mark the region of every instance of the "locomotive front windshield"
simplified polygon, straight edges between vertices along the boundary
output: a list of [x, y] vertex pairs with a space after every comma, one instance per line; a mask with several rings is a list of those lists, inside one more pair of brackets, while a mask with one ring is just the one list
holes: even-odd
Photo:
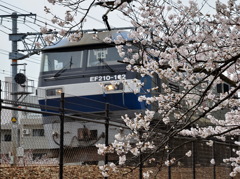
[[42, 59], [41, 71], [44, 72], [60, 70], [66, 68], [66, 69], [83, 68], [87, 67], [88, 68], [99, 66], [106, 66], [106, 64], [110, 66], [115, 65], [119, 65], [120, 63], [116, 61], [121, 60], [121, 59], [115, 47], [111, 47], [107, 48], [104, 48], [88, 49], [80, 51], [73, 51], [49, 52], [47, 51], [43, 52]]
[[100, 66], [107, 64], [108, 65], [115, 65], [120, 64], [116, 61], [119, 60], [120, 60], [120, 58], [116, 48], [114, 47], [110, 48], [94, 49], [88, 50], [88, 60], [87, 67]]
[[43, 53], [42, 60], [42, 67], [41, 71], [44, 72], [59, 70], [63, 69], [64, 68], [82, 68], [82, 65], [83, 55], [82, 51], [74, 51], [76, 52], [70, 51], [72, 52], [53, 52]]

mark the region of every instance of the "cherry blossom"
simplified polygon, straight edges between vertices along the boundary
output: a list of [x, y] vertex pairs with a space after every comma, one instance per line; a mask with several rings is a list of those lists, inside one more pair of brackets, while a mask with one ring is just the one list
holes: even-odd
[[212, 165], [215, 165], [215, 159], [211, 159], [210, 162]]
[[143, 172], [143, 178], [146, 179], [150, 178], [150, 177], [153, 172], [151, 171], [146, 171], [148, 172]]
[[121, 155], [123, 156], [119, 156], [119, 165], [123, 165], [125, 163], [126, 159], [126, 155]]
[[35, 42], [35, 44], [37, 48], [41, 48], [41, 43], [37, 42]]
[[47, 34], [48, 30], [46, 26], [40, 28], [41, 33], [45, 34], [46, 32]]
[[191, 157], [192, 153], [192, 151], [190, 149], [186, 154], [187, 157]]
[[[120, 34], [115, 38], [108, 37], [104, 39], [104, 43], [115, 43], [118, 53], [122, 57], [127, 69], [150, 81], [153, 85], [148, 89], [143, 81], [134, 78], [130, 83], [125, 80], [121, 82], [131, 90], [132, 86], [137, 87], [131, 91], [138, 95], [138, 101], [150, 108], [143, 111], [137, 111], [132, 115], [124, 114], [122, 118], [129, 130], [129, 134], [116, 133], [114, 142], [108, 146], [97, 144], [99, 154], [103, 155], [113, 151], [119, 155], [119, 164], [124, 165], [129, 153], [137, 157], [143, 152], [153, 153], [160, 149], [166, 152], [172, 152], [174, 148], [164, 148], [174, 136], [185, 136], [193, 138], [204, 138], [208, 146], [212, 147], [215, 139], [225, 141], [228, 136], [239, 135], [240, 131], [240, 102], [239, 98], [240, 86], [240, 21], [239, 17], [240, 7], [239, 2], [230, 0], [226, 4], [216, 0], [216, 8], [208, 6], [208, 4], [200, 5], [193, 1], [183, 2], [179, 0], [173, 1], [150, 1], [146, 0], [127, 2], [118, 0], [110, 5], [104, 0], [99, 0], [108, 12], [119, 11], [132, 25], [133, 29], [128, 31], [128, 38], [133, 40], [127, 42]], [[53, 21], [63, 28], [71, 30], [75, 28], [78, 32], [68, 34], [68, 30], [57, 34], [61, 36], [68, 35], [70, 41], [79, 41], [83, 35], [81, 32], [88, 13], [93, 6], [94, 1], [90, 1], [86, 8], [76, 8], [74, 3], [70, 4], [64, 1], [56, 0], [48, 0], [53, 5], [60, 4], [70, 8], [62, 18], [54, 16]], [[234, 166], [230, 176], [234, 176], [240, 172], [239, 161], [239, 151], [235, 151], [237, 156], [222, 160]], [[165, 161], [165, 165], [170, 166], [177, 160], [173, 158]], [[85, 10], [82, 18], [77, 17], [79, 9]], [[160, 125], [167, 127], [165, 133], [158, 129]], [[204, 7], [211, 8], [211, 13], [204, 13]], [[46, 39], [51, 44], [54, 37], [49, 35]], [[47, 27], [40, 28], [43, 34], [48, 32]], [[191, 158], [192, 152], [186, 151], [186, 156]], [[104, 176], [109, 172], [103, 166]], [[52, 10], [46, 7], [45, 11], [50, 14]], [[80, 7], [83, 1], [76, 1]], [[232, 139], [231, 143], [240, 144]], [[143, 90], [146, 94], [138, 94]], [[96, 33], [94, 39], [99, 39]], [[210, 163], [215, 164], [214, 158]], [[200, 125], [204, 120], [205, 125]], [[157, 136], [163, 136], [160, 140]], [[149, 161], [147, 157], [144, 162]], [[143, 175], [148, 177], [149, 173]]]

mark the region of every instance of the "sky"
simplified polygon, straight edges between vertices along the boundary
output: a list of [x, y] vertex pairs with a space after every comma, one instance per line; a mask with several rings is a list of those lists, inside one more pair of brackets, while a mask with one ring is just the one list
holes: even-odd
[[[10, 61], [8, 55], [11, 50], [11, 41], [9, 41], [9, 35], [11, 31], [12, 26], [10, 18], [3, 18], [1, 19], [0, 30], [0, 36], [1, 40], [0, 47], [0, 80], [4, 80], [5, 75], [6, 76], [11, 76], [11, 59]], [[35, 1], [34, 3], [37, 8], [32, 8], [34, 7], [32, 3], [28, 3], [31, 1], [29, 0], [23, 0], [19, 1], [15, 0], [1, 0], [0, 3], [0, 15], [9, 15], [13, 13], [14, 11], [18, 13], [19, 14], [29, 14], [30, 12], [39, 14], [43, 15], [44, 18], [43, 8], [45, 4], [45, 1]], [[26, 71], [30, 79], [37, 80], [38, 76], [38, 70], [40, 61], [40, 57], [39, 55], [35, 55], [25, 60], [18, 61], [19, 65], [20, 64], [26, 63]], [[35, 32], [39, 31], [39, 27], [33, 23], [33, 19], [29, 18], [26, 18], [26, 22], [24, 24], [23, 19], [24, 18], [19, 18], [18, 27], [18, 32], [20, 33], [31, 32]], [[22, 44], [19, 42], [17, 47], [21, 48]], [[23, 66], [19, 66], [19, 70], [18, 71], [23, 68]], [[31, 73], [29, 73], [31, 68], [36, 70], [31, 70]], [[43, 25], [43, 23], [38, 23], [39, 25]], [[33, 9], [37, 9], [38, 11], [33, 10]]]
[[[39, 32], [42, 25], [43, 27], [45, 23], [51, 24], [50, 21], [52, 19], [52, 15], [49, 15], [44, 12], [44, 6], [51, 7], [49, 8], [53, 9], [55, 14], [64, 14], [66, 10], [61, 7], [57, 7], [49, 4], [47, 0], [0, 0], [0, 15], [11, 15], [14, 11], [20, 14], [27, 14], [32, 13], [37, 15], [36, 21], [32, 18], [26, 16], [26, 19], [18, 17], [18, 33]], [[11, 50], [11, 41], [9, 41], [9, 35], [11, 32], [12, 23], [11, 25], [11, 18], [0, 18], [0, 40], [1, 38], [0, 47], [0, 80], [4, 81], [5, 76], [11, 76], [11, 59], [10, 61], [8, 55]], [[38, 79], [40, 66], [40, 55], [34, 55], [30, 57], [19, 61], [18, 60], [18, 64], [26, 64], [26, 75], [28, 79], [34, 80], [36, 87]], [[106, 28], [102, 20], [102, 16], [107, 10], [101, 7], [95, 7], [90, 13], [88, 20], [85, 24], [84, 29], [97, 29]], [[125, 21], [119, 14], [110, 13], [108, 17], [109, 18], [109, 22], [112, 27], [129, 27], [130, 23]], [[24, 65], [18, 65], [18, 72], [22, 72]], [[18, 44], [18, 49], [23, 49], [23, 45], [20, 41]], [[215, 5], [213, 0], [207, 0], [211, 5]], [[211, 9], [207, 9], [207, 11], [211, 11]], [[200, 0], [198, 1], [204, 1]], [[227, 1], [223, 0], [221, 1]]]
[[[37, 15], [36, 20], [31, 17], [26, 17], [26, 20], [22, 17], [18, 17], [18, 33], [36, 32], [40, 32], [40, 27], [45, 25], [45, 23], [49, 23], [48, 27], [53, 29], [58, 26], [54, 24], [54, 27], [50, 26], [51, 22], [50, 21], [53, 16], [44, 12], [44, 6], [46, 6], [53, 10], [54, 14], [58, 15], [61, 14], [65, 14], [65, 9], [61, 7], [49, 4], [47, 0], [0, 0], [0, 15], [11, 15], [14, 11], [18, 14], [27, 14], [32, 13]], [[9, 41], [9, 34], [11, 34], [12, 23], [11, 22], [11, 18], [0, 18], [0, 40], [1, 38], [0, 47], [0, 80], [4, 81], [5, 76], [11, 76], [11, 68], [12, 70], [11, 62], [8, 55], [12, 48], [11, 41]], [[35, 81], [35, 85], [36, 87], [39, 74], [40, 64], [41, 55], [34, 55], [30, 57], [22, 60], [18, 60], [18, 64], [25, 64], [26, 70], [26, 74], [27, 78]], [[91, 11], [87, 21], [84, 26], [84, 29], [99, 29], [106, 28], [102, 20], [102, 16], [107, 10], [101, 7], [96, 7]], [[119, 14], [115, 14], [111, 13], [108, 17], [109, 18], [109, 22], [112, 27], [129, 27], [129, 23], [128, 23], [121, 18]], [[18, 65], [18, 73], [24, 69], [24, 65]], [[18, 42], [18, 49], [24, 49], [22, 42]]]

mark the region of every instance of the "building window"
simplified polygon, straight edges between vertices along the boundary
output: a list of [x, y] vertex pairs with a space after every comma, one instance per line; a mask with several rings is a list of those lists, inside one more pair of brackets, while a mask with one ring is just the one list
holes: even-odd
[[4, 137], [4, 141], [9, 142], [7, 141], [11, 141], [11, 134], [5, 134]]
[[32, 133], [33, 131], [33, 136], [44, 136], [44, 129], [33, 129], [33, 130]]

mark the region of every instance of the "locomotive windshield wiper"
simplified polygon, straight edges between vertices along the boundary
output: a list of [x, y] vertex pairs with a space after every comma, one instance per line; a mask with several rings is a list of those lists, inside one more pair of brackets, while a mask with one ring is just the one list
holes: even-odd
[[73, 65], [72, 60], [72, 56], [69, 63], [69, 67], [68, 69], [68, 64], [66, 65], [56, 73], [55, 74], [53, 77], [56, 78], [54, 77], [58, 77], [63, 73], [69, 69], [71, 69], [72, 63]]
[[100, 63], [103, 63], [106, 68], [111, 72], [115, 72], [114, 71], [103, 59], [100, 58], [98, 59]]

